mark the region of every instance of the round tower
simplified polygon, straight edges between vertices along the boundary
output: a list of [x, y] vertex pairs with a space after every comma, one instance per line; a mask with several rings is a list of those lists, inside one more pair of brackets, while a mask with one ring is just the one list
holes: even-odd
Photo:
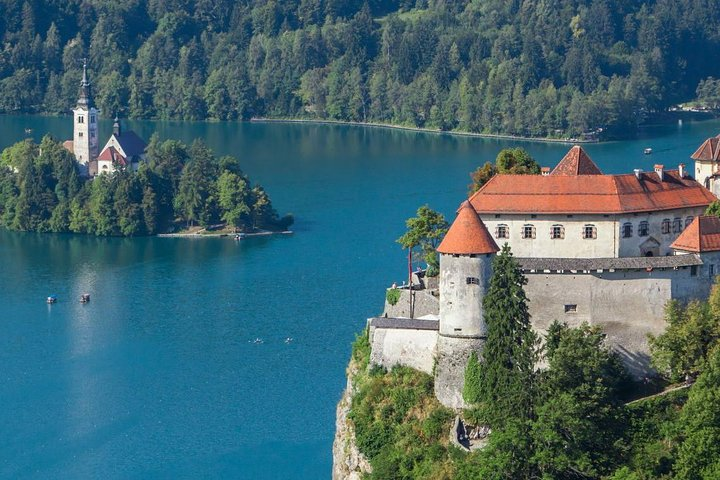
[[437, 345], [437, 362], [435, 372], [435, 393], [440, 402], [451, 408], [464, 408], [465, 403], [462, 397], [465, 370], [470, 356], [473, 352], [481, 355], [487, 333], [487, 329], [484, 319], [482, 302], [492, 275], [492, 261], [499, 248], [470, 203], [466, 201], [461, 205], [456, 218], [437, 250], [440, 256], [439, 293], [439, 333]]

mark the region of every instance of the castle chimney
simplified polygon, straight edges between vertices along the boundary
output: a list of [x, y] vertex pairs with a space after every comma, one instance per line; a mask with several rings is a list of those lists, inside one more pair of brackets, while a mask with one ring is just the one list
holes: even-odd
[[639, 180], [641, 176], [642, 173], [642, 169], [634, 169], [634, 173], [637, 179]]
[[657, 164], [653, 166], [656, 173], [657, 173], [660, 180], [661, 181], [665, 180], [664, 179], [664, 166], [659, 164]]
[[550, 168], [548, 167], [543, 167], [542, 166], [541, 171], [542, 176], [548, 176], [550, 173]]
[[686, 173], [685, 170], [685, 164], [681, 163], [680, 163], [678, 167], [679, 175], [680, 179], [685, 178]]

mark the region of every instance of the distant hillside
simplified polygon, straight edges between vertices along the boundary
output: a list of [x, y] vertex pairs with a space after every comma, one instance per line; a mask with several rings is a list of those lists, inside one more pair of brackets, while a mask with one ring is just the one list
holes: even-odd
[[716, 0], [670, 0], [629, 2], [621, 0], [238, 0], [36, 0], [32, 1], [0, 0], [0, 112], [66, 113], [74, 104], [81, 72], [80, 57], [89, 56], [98, 105], [108, 117], [118, 111], [132, 117], [195, 119], [246, 119], [254, 116], [319, 118], [381, 122], [442, 129], [538, 136], [574, 136], [601, 128], [612, 136], [631, 131], [649, 114], [693, 97], [701, 79], [720, 76], [720, 65], [713, 56], [720, 46], [720, 3]]

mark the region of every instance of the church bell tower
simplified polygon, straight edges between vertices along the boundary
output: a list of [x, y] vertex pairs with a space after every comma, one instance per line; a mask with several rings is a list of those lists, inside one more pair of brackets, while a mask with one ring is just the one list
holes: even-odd
[[99, 153], [98, 120], [99, 111], [94, 106], [91, 91], [91, 85], [88, 79], [87, 72], [87, 60], [83, 61], [83, 75], [80, 87], [79, 96], [76, 107], [73, 111], [74, 115], [74, 123], [73, 150], [77, 161], [83, 169], [86, 175], [88, 172], [88, 163], [96, 160]]

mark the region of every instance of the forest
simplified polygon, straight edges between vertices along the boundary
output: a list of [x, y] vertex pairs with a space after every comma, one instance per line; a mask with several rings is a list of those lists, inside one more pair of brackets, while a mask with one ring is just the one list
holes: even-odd
[[236, 159], [232, 157], [216, 158], [204, 143], [196, 140], [190, 147], [172, 139], [161, 143], [154, 135], [147, 150], [148, 162], [142, 164], [137, 173], [121, 169], [111, 175], [103, 174], [91, 179], [81, 177], [75, 157], [58, 142], [46, 135], [39, 145], [27, 140], [5, 149], [0, 157], [0, 225], [12, 230], [46, 232], [70, 232], [106, 236], [137, 236], [171, 232], [195, 225], [207, 227], [221, 223], [238, 231], [249, 232], [257, 230], [286, 230], [293, 222], [292, 215], [279, 217], [263, 187], [251, 184], [250, 179], [242, 172]]
[[82, 58], [88, 57], [98, 105], [107, 117], [117, 113], [134, 118], [243, 120], [257, 117], [323, 119], [384, 123], [436, 129], [542, 137], [577, 137], [600, 132], [607, 138], [633, 134], [639, 125], [671, 106], [707, 93], [715, 77], [720, 79], [720, 65], [710, 55], [720, 47], [719, 4], [716, 0], [651, 0], [628, 2], [621, 0], [209, 0], [44, 0], [30, 1], [0, 0], [0, 112], [66, 114], [76, 101]]

